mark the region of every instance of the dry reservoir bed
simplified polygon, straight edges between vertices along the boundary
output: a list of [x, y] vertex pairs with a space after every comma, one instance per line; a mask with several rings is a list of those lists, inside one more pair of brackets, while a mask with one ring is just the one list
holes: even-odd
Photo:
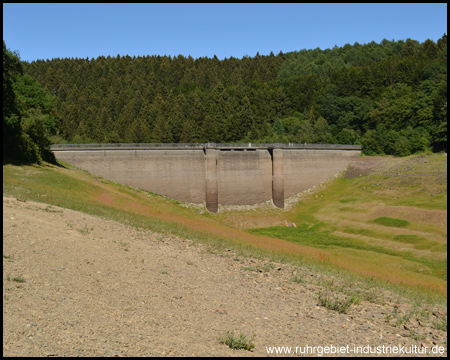
[[[446, 309], [434, 310], [426, 320], [418, 321], [411, 315], [412, 305], [405, 302], [376, 304], [364, 301], [342, 314], [318, 305], [317, 291], [325, 290], [314, 282], [319, 276], [306, 269], [235, 256], [231, 251], [222, 255], [213, 253], [207, 246], [168, 236], [132, 228], [119, 223], [74, 211], [3, 196], [3, 356], [268, 356], [267, 347], [282, 346], [292, 347], [291, 355], [295, 355], [295, 347], [356, 346], [404, 346], [403, 350], [409, 351], [413, 345], [429, 351], [437, 345], [446, 350], [447, 333], [430, 325], [446, 318]], [[252, 351], [232, 350], [217, 339], [228, 331], [254, 336]], [[397, 326], [387, 322], [395, 311], [398, 316], [409, 316], [409, 321]], [[305, 280], [301, 283], [292, 282], [293, 275]], [[340, 355], [357, 356], [351, 352]]]

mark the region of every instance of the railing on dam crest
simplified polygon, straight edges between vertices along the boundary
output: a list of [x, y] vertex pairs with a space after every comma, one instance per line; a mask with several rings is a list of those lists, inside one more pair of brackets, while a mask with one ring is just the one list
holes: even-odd
[[325, 149], [348, 150], [361, 150], [363, 146], [359, 145], [333, 144], [313, 144], [281, 143], [112, 143], [110, 144], [55, 144], [50, 146], [50, 151], [79, 150], [114, 150], [147, 149], [203, 149], [209, 148], [218, 149], [290, 149]]

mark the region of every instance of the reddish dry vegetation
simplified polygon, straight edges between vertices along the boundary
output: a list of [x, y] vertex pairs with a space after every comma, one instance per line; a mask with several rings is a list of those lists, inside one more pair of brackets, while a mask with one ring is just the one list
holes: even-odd
[[270, 237], [260, 236], [250, 234], [241, 230], [224, 226], [210, 220], [203, 220], [190, 219], [180, 215], [153, 209], [148, 206], [142, 204], [131, 198], [127, 199], [123, 198], [122, 194], [113, 195], [106, 193], [102, 193], [95, 197], [106, 205], [110, 206], [139, 215], [154, 217], [161, 220], [182, 225], [194, 230], [246, 244], [254, 247], [277, 252], [305, 257], [318, 262], [332, 264], [359, 274], [384, 280], [393, 283], [416, 286], [423, 286], [440, 292], [446, 294], [447, 289], [445, 284], [434, 284], [429, 282], [429, 277], [418, 274], [412, 278], [409, 273], [399, 269], [395, 275], [391, 270], [379, 265], [357, 257], [334, 253], [324, 249], [320, 249], [293, 243], [283, 240]]

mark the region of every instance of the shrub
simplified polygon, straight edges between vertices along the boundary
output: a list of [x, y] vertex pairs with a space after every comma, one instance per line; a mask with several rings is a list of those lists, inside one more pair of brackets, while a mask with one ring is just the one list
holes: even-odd
[[252, 340], [253, 340], [255, 335], [253, 335], [252, 339], [248, 339], [247, 336], [241, 333], [237, 338], [229, 331], [227, 331], [227, 333], [223, 335], [219, 338], [220, 343], [226, 344], [227, 345], [232, 349], [237, 350], [242, 349], [250, 351], [254, 348], [254, 343], [253, 345]]

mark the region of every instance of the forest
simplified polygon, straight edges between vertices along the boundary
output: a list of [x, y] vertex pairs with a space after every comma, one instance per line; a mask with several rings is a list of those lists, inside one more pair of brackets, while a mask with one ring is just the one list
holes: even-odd
[[[422, 43], [411, 39], [374, 42], [363, 45], [356, 43], [324, 50], [316, 49], [249, 57], [224, 59], [162, 56], [101, 56], [95, 59], [52, 59], [22, 62], [19, 56], [4, 47], [4, 153], [5, 149], [5, 131], [14, 131], [15, 120], [37, 148], [45, 146], [45, 141], [37, 144], [37, 135], [43, 133], [49, 143], [183, 143], [228, 142], [361, 144], [366, 155], [382, 154], [400, 156], [431, 150], [437, 152], [447, 150], [447, 37], [445, 33], [437, 42], [428, 39]], [[5, 51], [19, 62], [6, 74], [12, 83], [7, 90], [15, 100], [18, 113], [8, 109], [5, 119]]]

